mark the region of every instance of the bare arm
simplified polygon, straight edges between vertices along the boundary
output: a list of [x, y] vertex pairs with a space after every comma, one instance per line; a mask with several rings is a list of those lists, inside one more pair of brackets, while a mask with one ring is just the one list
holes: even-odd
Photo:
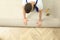
[[26, 14], [23, 6], [23, 14], [25, 20], [26, 18]]
[[39, 10], [39, 21], [43, 20], [42, 19], [42, 10]]
[[27, 25], [27, 22], [26, 13], [24, 9], [24, 6], [23, 8], [23, 12], [24, 20], [24, 24]]
[[38, 16], [39, 18], [37, 22], [37, 26], [39, 26], [40, 27], [42, 23], [42, 10], [39, 10]]

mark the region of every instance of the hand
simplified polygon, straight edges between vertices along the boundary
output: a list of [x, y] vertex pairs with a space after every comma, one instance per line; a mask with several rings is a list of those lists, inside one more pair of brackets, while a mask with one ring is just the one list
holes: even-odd
[[40, 20], [37, 21], [37, 26], [40, 27], [42, 23], [42, 21]]
[[24, 22], [24, 24], [27, 25], [27, 21], [28, 21], [25, 17]]

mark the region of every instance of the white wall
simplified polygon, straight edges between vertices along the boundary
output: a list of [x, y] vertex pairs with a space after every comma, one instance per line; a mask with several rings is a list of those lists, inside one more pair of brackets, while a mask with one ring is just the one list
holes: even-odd
[[22, 10], [21, 7], [22, 9], [21, 4], [22, 0], [0, 0], [0, 25], [8, 25], [6, 26], [13, 25], [17, 25], [19, 23], [20, 19], [22, 19], [23, 18], [21, 10]]
[[[0, 26], [25, 26], [23, 22], [23, 14], [22, 14], [22, 0], [0, 0]], [[59, 0], [57, 1], [56, 0], [43, 0], [43, 4], [44, 4], [44, 9], [46, 9], [46, 8], [50, 8], [51, 13], [50, 11], [51, 15], [53, 15], [53, 17], [57, 17], [57, 18], [60, 17], [59, 14], [60, 14], [60, 11], [59, 11], [60, 9], [59, 8], [60, 6], [58, 5], [59, 4]], [[47, 17], [43, 20], [43, 26], [45, 26], [45, 25], [51, 25], [52, 24], [52, 21], [55, 21], [53, 23], [55, 27], [56, 25], [59, 26], [60, 23], [59, 23], [59, 20], [58, 19], [55, 20], [55, 18], [48, 17], [48, 19], [46, 19]], [[28, 25], [27, 26], [36, 26], [36, 23], [38, 19], [38, 16], [36, 12], [32, 12], [32, 14], [34, 13], [36, 13], [36, 14], [34, 14], [34, 16], [33, 15], [30, 15], [31, 17], [29, 18]], [[47, 22], [46, 24], [45, 22]], [[55, 23], [57, 24], [55, 25]], [[31, 18], [31, 20], [30, 19]], [[57, 6], [56, 5], [57, 5]], [[46, 20], [45, 19], [46, 19]], [[55, 22], [56, 21], [56, 22]], [[54, 23], [55, 22], [55, 23]], [[49, 23], [49, 24], [48, 23]]]
[[0, 18], [17, 18], [21, 16], [20, 13], [21, 15], [21, 0], [0, 0]]
[[60, 5], [60, 0], [43, 0], [44, 8], [44, 9], [49, 8], [51, 12], [50, 13], [55, 17], [59, 18], [60, 16], [60, 7], [59, 3]]

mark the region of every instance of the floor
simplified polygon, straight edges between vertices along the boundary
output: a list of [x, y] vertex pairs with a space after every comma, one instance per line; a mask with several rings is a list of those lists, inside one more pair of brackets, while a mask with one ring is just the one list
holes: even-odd
[[22, 28], [14, 27], [16, 28], [12, 27], [0, 27], [0, 40], [60, 40], [60, 28]]

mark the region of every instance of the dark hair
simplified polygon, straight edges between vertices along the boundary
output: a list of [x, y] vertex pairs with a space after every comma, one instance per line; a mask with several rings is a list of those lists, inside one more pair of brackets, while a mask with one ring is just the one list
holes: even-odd
[[32, 6], [31, 3], [27, 3], [24, 8], [25, 12], [28, 13], [32, 10]]

